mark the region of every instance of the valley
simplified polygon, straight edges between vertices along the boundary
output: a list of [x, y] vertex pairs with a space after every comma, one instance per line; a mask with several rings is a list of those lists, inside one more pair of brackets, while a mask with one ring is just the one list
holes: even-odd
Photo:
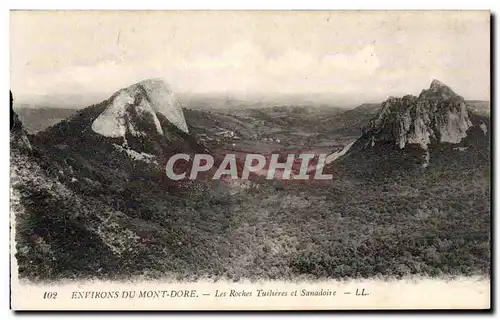
[[[90, 278], [107, 279], [128, 279], [132, 277], [155, 279], [164, 277], [189, 281], [204, 278], [221, 280], [386, 278], [419, 275], [438, 277], [469, 275], [487, 276], [490, 271], [491, 212], [489, 116], [466, 107], [466, 102], [443, 84], [434, 82], [429, 89], [432, 98], [423, 94], [408, 101], [395, 99], [346, 110], [333, 107], [310, 108], [290, 105], [253, 108], [180, 108], [160, 83], [144, 81], [121, 90], [107, 100], [74, 113], [34, 134], [27, 132], [30, 148], [12, 148], [11, 169], [16, 219], [16, 254], [21, 278], [37, 281]], [[334, 178], [324, 181], [305, 180], [299, 183], [278, 179], [268, 180], [259, 175], [239, 183], [207, 178], [177, 182], [166, 180], [165, 163], [176, 153], [212, 155], [218, 164], [226, 153], [236, 154], [239, 165], [247, 154], [280, 155], [307, 153], [336, 155], [324, 168]], [[97, 130], [95, 123], [104, 114], [109, 115], [106, 124], [117, 130]], [[21, 117], [22, 127], [41, 128], [28, 117]], [[457, 115], [449, 119], [461, 119], [459, 123], [450, 123], [440, 113]], [[22, 145], [24, 138], [10, 134], [15, 146]], [[461, 139], [457, 141], [446, 140], [441, 132]]]

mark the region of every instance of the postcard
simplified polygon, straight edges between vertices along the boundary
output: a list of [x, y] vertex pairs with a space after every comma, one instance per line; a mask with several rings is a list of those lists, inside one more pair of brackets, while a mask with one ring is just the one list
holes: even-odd
[[412, 310], [491, 309], [491, 224], [490, 11], [238, 11], [14, 10], [10, 12], [10, 144], [11, 308], [15, 310]]

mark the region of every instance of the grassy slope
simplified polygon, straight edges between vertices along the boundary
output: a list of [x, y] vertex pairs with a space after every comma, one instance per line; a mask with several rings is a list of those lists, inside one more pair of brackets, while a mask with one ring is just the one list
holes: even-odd
[[371, 182], [353, 177], [340, 177], [325, 185], [288, 185], [278, 182], [262, 184], [256, 189], [242, 191], [231, 197], [216, 188], [192, 189], [186, 192], [169, 192], [150, 181], [135, 180], [113, 194], [95, 196], [73, 191], [64, 185], [55, 188], [45, 182], [35, 185], [27, 180], [16, 187], [22, 195], [21, 200], [25, 210], [18, 224], [20, 274], [28, 278], [109, 276], [120, 277], [143, 274], [152, 278], [163, 275], [183, 278], [197, 276], [240, 278], [277, 278], [307, 275], [314, 277], [367, 277], [385, 275], [424, 274], [434, 276], [445, 274], [485, 274], [489, 272], [490, 210], [489, 170], [484, 167], [459, 175], [450, 170], [415, 173], [411, 180], [402, 176]]

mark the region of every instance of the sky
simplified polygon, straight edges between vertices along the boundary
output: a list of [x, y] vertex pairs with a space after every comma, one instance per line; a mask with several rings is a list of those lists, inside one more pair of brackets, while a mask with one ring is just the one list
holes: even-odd
[[175, 93], [184, 93], [252, 95], [285, 94], [318, 94], [336, 96], [352, 96], [353, 100], [370, 102], [383, 100], [392, 95], [419, 94], [421, 90], [428, 87], [433, 79], [439, 79], [467, 99], [490, 100], [490, 41], [489, 12], [485, 11], [346, 12], [336, 11], [239, 11], [134, 11], [12, 11], [10, 20], [11, 90], [19, 98], [41, 95], [91, 95], [97, 93], [111, 94], [117, 90], [147, 78], [163, 77]]

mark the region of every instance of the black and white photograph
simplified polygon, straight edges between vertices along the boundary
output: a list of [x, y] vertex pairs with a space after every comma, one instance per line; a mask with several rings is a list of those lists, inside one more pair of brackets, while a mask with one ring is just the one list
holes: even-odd
[[[148, 308], [169, 309], [184, 298], [185, 309], [331, 309], [426, 308], [425, 303], [386, 301], [384, 294], [400, 295], [398, 285], [436, 281], [454, 287], [441, 296], [436, 289], [429, 290], [434, 309], [447, 308], [486, 309], [490, 308], [492, 139], [489, 11], [183, 11], [15, 10], [10, 12], [10, 187], [12, 304], [29, 308], [84, 308], [86, 303], [100, 309], [116, 303], [139, 310], [145, 300]], [[152, 289], [125, 288], [129, 283], [176, 284], [175, 291], [166, 285]], [[34, 299], [20, 301], [24, 286], [40, 288]], [[477, 296], [461, 292], [478, 284]], [[93, 289], [79, 289], [78, 284], [91, 284]], [[257, 299], [255, 304], [245, 306], [245, 299]], [[395, 285], [378, 289], [373, 283]], [[72, 286], [58, 292], [57, 285]], [[284, 305], [271, 299], [287, 299]]]

